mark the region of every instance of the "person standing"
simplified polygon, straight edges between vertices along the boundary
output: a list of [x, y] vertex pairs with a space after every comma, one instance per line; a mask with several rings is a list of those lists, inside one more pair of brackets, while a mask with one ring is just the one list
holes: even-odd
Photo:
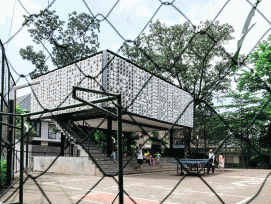
[[220, 153], [219, 159], [218, 173], [219, 171], [219, 169], [222, 168], [223, 168], [223, 173], [224, 171], [224, 166], [225, 158], [224, 158], [222, 153]]
[[211, 148], [209, 151], [209, 162], [212, 161], [212, 163], [208, 163], [207, 172], [207, 176], [209, 174], [210, 170], [210, 168], [212, 168], [212, 172], [214, 175], [215, 165], [215, 156]]
[[140, 166], [142, 169], [143, 159], [142, 149], [140, 148], [138, 151], [137, 156], [137, 160], [138, 166], [137, 170], [139, 170]]
[[188, 159], [190, 155], [189, 156], [189, 151], [187, 149], [184, 154], [184, 158]]
[[159, 164], [161, 155], [158, 151], [155, 155], [156, 160], [156, 164]]

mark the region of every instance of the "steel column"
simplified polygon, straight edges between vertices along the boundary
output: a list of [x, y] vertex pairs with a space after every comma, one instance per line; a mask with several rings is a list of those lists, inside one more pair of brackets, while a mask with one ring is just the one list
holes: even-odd
[[[7, 127], [9, 128], [8, 135], [8, 140], [9, 144], [7, 154], [7, 178], [6, 182], [8, 186], [9, 185], [11, 184], [12, 170], [12, 151], [13, 135], [13, 128], [11, 127]], [[10, 100], [9, 103], [9, 113], [13, 113], [14, 100]], [[9, 124], [13, 125], [13, 117], [11, 114], [9, 117]]]
[[[4, 62], [5, 56], [4, 49], [2, 46], [2, 71], [1, 88], [1, 104], [0, 111], [3, 112], [3, 108], [4, 96], [3, 97], [4, 89]], [[2, 157], [1, 159], [2, 147], [2, 124], [0, 124], [0, 163], [1, 165]], [[3, 122], [3, 115], [1, 115], [0, 118], [0, 122]], [[2, 173], [2, 169], [0, 164], [0, 174]], [[0, 188], [2, 185], [0, 181], [0, 183]]]
[[112, 134], [112, 118], [110, 117], [108, 117], [107, 122], [107, 129], [106, 133], [107, 143], [107, 156], [110, 156], [112, 153], [112, 138], [111, 140]]
[[65, 136], [61, 131], [61, 154], [59, 155], [64, 156], [64, 152], [65, 142]]
[[23, 202], [23, 178], [24, 162], [24, 142], [23, 138], [24, 134], [24, 118], [25, 117], [21, 116], [21, 134], [20, 151], [20, 178], [19, 195], [19, 202], [22, 204]]
[[[123, 165], [123, 159], [122, 142], [122, 116], [121, 99], [121, 95], [119, 95], [117, 99], [117, 135], [118, 153], [118, 161], [119, 169], [121, 169]], [[123, 190], [123, 170], [120, 170], [118, 175], [119, 193], [119, 204], [123, 204], [124, 203]]]
[[126, 131], [125, 135], [127, 139], [127, 152], [130, 152], [131, 154], [131, 144], [132, 146], [131, 141], [131, 137], [132, 135], [131, 134], [133, 133], [127, 132]]
[[170, 150], [172, 153], [173, 145], [173, 129], [171, 129], [170, 132]]
[[29, 151], [28, 152], [29, 148], [29, 135], [27, 132], [26, 135], [27, 133], [26, 138], [26, 157], [25, 155], [26, 159], [26, 170], [28, 167], [28, 161], [29, 163], [28, 159]]

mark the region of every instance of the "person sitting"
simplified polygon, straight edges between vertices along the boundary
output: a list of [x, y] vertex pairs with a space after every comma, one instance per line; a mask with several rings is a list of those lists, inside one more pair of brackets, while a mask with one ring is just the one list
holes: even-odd
[[148, 163], [149, 163], [149, 156], [150, 154], [148, 150], [146, 153], [144, 153], [145, 162]]
[[114, 164], [116, 162], [117, 154], [116, 150], [115, 152], [114, 150], [111, 155], [112, 158], [113, 156]]

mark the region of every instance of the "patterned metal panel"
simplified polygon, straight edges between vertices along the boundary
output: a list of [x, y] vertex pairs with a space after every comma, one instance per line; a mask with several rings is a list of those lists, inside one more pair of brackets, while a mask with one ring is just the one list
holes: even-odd
[[[76, 63], [60, 69], [51, 72], [38, 78], [42, 83], [33, 87], [39, 101], [43, 107], [42, 109], [35, 97], [31, 97], [31, 112], [41, 111], [44, 108], [53, 108], [78, 103], [71, 96], [72, 86], [78, 86], [91, 89], [102, 90], [100, 86], [103, 86], [107, 92], [122, 94], [122, 104], [129, 112], [153, 119], [172, 123], [177, 119], [188, 103], [192, 100], [192, 96], [183, 90], [157, 77], [119, 56], [109, 51], [105, 51]], [[193, 102], [186, 111], [177, 124], [189, 127], [193, 127]], [[78, 92], [78, 96], [87, 100], [94, 100], [103, 96], [89, 93]], [[55, 112], [55, 114], [72, 112], [92, 108], [88, 106], [71, 109]], [[89, 76], [96, 77], [97, 82], [89, 78], [84, 78], [84, 74]], [[110, 101], [102, 106], [114, 107], [115, 106]], [[109, 65], [104, 69], [101, 68], [107, 64]]]

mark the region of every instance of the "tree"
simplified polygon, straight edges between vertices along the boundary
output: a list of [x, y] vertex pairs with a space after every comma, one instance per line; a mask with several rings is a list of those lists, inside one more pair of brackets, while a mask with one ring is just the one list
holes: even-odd
[[[59, 67], [65, 66], [90, 55], [96, 52], [99, 45], [97, 32], [99, 32], [100, 25], [98, 21], [86, 13], [77, 14], [75, 11], [70, 14], [67, 25], [65, 27], [65, 21], [61, 21], [54, 11], [51, 11], [46, 9], [36, 15], [24, 16], [25, 19], [24, 24], [29, 27], [28, 31], [36, 44], [43, 44], [47, 41], [52, 47], [51, 57], [53, 64]], [[28, 45], [26, 48], [20, 48], [20, 54], [23, 59], [30, 61], [37, 68], [30, 74], [32, 78], [48, 72], [48, 67], [46, 64], [46, 56], [43, 51], [35, 52], [33, 46]]]
[[[239, 77], [237, 81], [237, 87], [239, 92], [243, 92], [246, 94], [250, 94], [254, 93], [261, 102], [257, 107], [256, 105], [256, 110], [263, 106], [266, 100], [271, 97], [271, 38], [271, 34], [267, 40], [260, 42], [256, 49], [250, 56], [251, 63], [254, 65], [250, 70], [242, 69], [242, 72]], [[259, 116], [258, 120], [262, 121], [262, 122], [265, 127], [265, 131], [263, 133], [268, 147], [271, 148], [271, 103], [269, 103], [263, 111], [261, 115]]]
[[[271, 83], [270, 73], [271, 75], [271, 36], [269, 36], [267, 40], [260, 42], [249, 58], [252, 68], [248, 69], [248, 66], [240, 71], [236, 80], [237, 84], [237, 91], [233, 91], [223, 97], [233, 100], [231, 104], [222, 106], [216, 108], [223, 108], [227, 110], [223, 113], [223, 117], [235, 133], [241, 133], [260, 111], [262, 111], [244, 136], [250, 137], [250, 141], [254, 147], [258, 149], [261, 148], [261, 151], [264, 152], [271, 149], [271, 103], [266, 104], [265, 108], [261, 110], [268, 99], [271, 95], [270, 87]], [[248, 146], [240, 144], [241, 152], [245, 152], [248, 150]], [[252, 151], [251, 161], [254, 158], [259, 157], [258, 153]], [[262, 162], [260, 158], [260, 162]]]
[[[260, 110], [260, 109], [271, 96], [271, 51], [271, 34], [267, 39], [259, 43], [255, 50], [250, 56], [250, 61], [254, 66], [250, 70], [246, 69], [242, 69], [242, 71], [237, 81], [237, 85], [238, 91], [247, 94], [245, 95], [255, 94], [260, 102], [260, 103], [256, 104], [252, 101], [251, 103], [256, 111], [255, 112]], [[259, 134], [256, 136], [259, 138], [261, 146], [269, 149], [271, 155], [271, 103], [269, 102], [263, 110], [257, 119], [256, 122], [260, 123], [260, 125], [257, 124]]]
[[[192, 95], [195, 101], [194, 106], [194, 112], [198, 111], [197, 106], [197, 100], [201, 99], [207, 95], [215, 83], [225, 74], [229, 74], [223, 81], [218, 84], [216, 91], [225, 92], [229, 89], [230, 83], [230, 71], [228, 68], [231, 64], [231, 60], [229, 56], [224, 50], [222, 46], [235, 38], [231, 35], [234, 31], [233, 27], [228, 24], [221, 24], [217, 21], [212, 24], [206, 32], [199, 32], [198, 35], [193, 36], [195, 30], [205, 30], [211, 23], [207, 20], [194, 28], [188, 23], [178, 24], [168, 27], [157, 20], [156, 22], [150, 24], [150, 34], [142, 34], [133, 45], [126, 44], [123, 49], [123, 54], [138, 65], [164, 78], [169, 81], [177, 82], [178, 86]], [[184, 129], [183, 131], [185, 146], [190, 151], [190, 145], [192, 129]], [[212, 105], [213, 93], [204, 99]]]
[[[34, 129], [32, 127], [27, 121], [27, 118], [25, 117], [23, 117], [24, 123], [24, 136], [26, 132], [26, 126], [28, 126], [28, 129], [31, 131], [28, 133], [28, 137], [30, 144], [32, 140], [32, 137], [36, 135], [36, 133]], [[16, 114], [23, 114], [26, 112], [18, 106], [20, 105], [18, 104], [17, 104], [16, 107]], [[15, 120], [15, 126], [17, 127], [21, 127], [21, 117], [16, 117]], [[21, 139], [21, 131], [18, 129], [16, 129], [15, 132], [15, 138], [19, 140]], [[24, 139], [24, 142], [26, 142], [26, 136]]]

